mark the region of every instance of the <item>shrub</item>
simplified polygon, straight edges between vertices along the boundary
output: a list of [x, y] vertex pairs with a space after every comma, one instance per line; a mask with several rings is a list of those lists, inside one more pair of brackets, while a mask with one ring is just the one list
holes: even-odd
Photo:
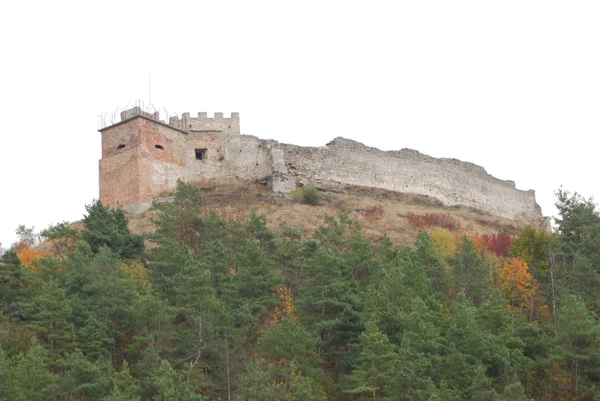
[[455, 238], [450, 232], [450, 231], [444, 228], [438, 228], [431, 233], [431, 237], [435, 243], [438, 253], [445, 257], [450, 257], [455, 255], [456, 249]]
[[378, 205], [374, 206], [368, 207], [363, 211], [363, 216], [372, 222], [378, 220], [379, 220], [383, 217], [384, 211], [382, 206]]
[[295, 200], [304, 204], [312, 205], [316, 205], [319, 203], [321, 194], [318, 189], [312, 186], [302, 186], [304, 187], [299, 187], [295, 189], [292, 193], [292, 195]]
[[473, 243], [482, 250], [501, 257], [508, 257], [510, 248], [512, 247], [513, 236], [505, 232], [488, 235], [484, 234], [474, 233], [469, 235]]
[[499, 256], [508, 257], [509, 249], [511, 248], [513, 239], [512, 235], [503, 232], [498, 234], [486, 235], [483, 236], [485, 246], [487, 250]]
[[414, 228], [417, 229], [423, 229], [431, 227], [438, 227], [447, 229], [451, 231], [458, 231], [460, 228], [460, 224], [458, 220], [454, 217], [448, 214], [429, 213], [425, 214], [412, 214], [412, 213], [407, 216], [408, 223]]

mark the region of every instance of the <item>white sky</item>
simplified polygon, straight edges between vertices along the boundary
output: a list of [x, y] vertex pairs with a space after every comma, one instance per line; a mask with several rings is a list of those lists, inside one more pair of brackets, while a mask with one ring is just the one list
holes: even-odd
[[600, 130], [600, 1], [460, 1], [230, 1], [55, 1], [5, 1], [0, 12], [0, 111], [2, 115], [0, 155], [0, 241], [6, 247], [16, 239], [14, 231], [20, 223], [42, 229], [51, 223], [81, 219], [85, 204], [98, 197], [98, 160], [100, 156], [100, 134], [96, 131], [98, 115], [139, 99], [148, 101], [148, 75], [152, 77], [152, 103], [173, 113], [207, 111], [240, 112], [242, 133], [294, 144], [320, 146], [339, 135], [387, 150], [408, 147], [436, 157], [452, 157], [482, 165], [497, 178], [515, 180], [519, 189], [534, 189], [545, 214], [553, 214], [554, 191], [561, 186], [599, 199], [600, 183], [596, 177], [597, 134]]

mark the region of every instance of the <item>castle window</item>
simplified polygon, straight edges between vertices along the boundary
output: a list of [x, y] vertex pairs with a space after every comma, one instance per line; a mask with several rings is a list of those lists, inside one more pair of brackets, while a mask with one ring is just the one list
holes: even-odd
[[117, 146], [117, 149], [122, 149], [127, 145], [123, 144], [121, 144]]
[[164, 150], [164, 147], [161, 145], [157, 144], [156, 146], [155, 144], [155, 148], [160, 150]]
[[204, 160], [207, 158], [206, 151], [207, 153], [207, 149], [197, 149], [199, 148], [195, 149], [195, 156], [197, 160]]

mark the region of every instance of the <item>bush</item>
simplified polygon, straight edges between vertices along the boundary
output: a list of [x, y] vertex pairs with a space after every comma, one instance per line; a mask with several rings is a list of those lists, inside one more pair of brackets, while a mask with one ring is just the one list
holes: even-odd
[[513, 236], [505, 232], [495, 234], [487, 235], [483, 235], [482, 238], [486, 249], [491, 252], [498, 256], [508, 257], [509, 251], [512, 245]]
[[376, 206], [367, 207], [362, 213], [365, 218], [372, 222], [379, 220], [383, 217], [384, 213], [383, 207], [379, 205], [374, 205]]
[[436, 227], [443, 228], [447, 229], [451, 231], [458, 231], [460, 228], [460, 224], [458, 220], [454, 217], [448, 214], [429, 213], [427, 214], [410, 214], [406, 217], [409, 223], [413, 228], [420, 229], [425, 229], [431, 227]]
[[321, 194], [318, 189], [312, 186], [302, 186], [304, 187], [299, 187], [295, 189], [292, 193], [292, 195], [295, 200], [304, 204], [312, 205], [316, 205], [319, 203]]

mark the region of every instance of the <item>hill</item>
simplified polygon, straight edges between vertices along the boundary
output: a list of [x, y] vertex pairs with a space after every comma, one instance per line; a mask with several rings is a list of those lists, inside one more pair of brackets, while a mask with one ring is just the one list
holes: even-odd
[[[325, 215], [337, 216], [341, 213], [346, 213], [352, 218], [360, 222], [367, 237], [377, 239], [385, 235], [397, 244], [406, 245], [413, 244], [420, 229], [409, 222], [409, 215], [424, 215], [428, 214], [449, 216], [452, 221], [456, 223], [453, 233], [459, 235], [472, 233], [489, 234], [505, 232], [515, 235], [527, 225], [523, 221], [508, 219], [475, 209], [464, 207], [446, 207], [432, 197], [401, 193], [373, 188], [348, 186], [342, 190], [330, 191], [322, 191], [319, 205], [308, 205], [294, 200], [292, 196], [273, 192], [260, 183], [221, 178], [200, 180], [191, 183], [199, 189], [199, 194], [205, 199], [205, 211], [213, 210], [226, 220], [245, 221], [252, 211], [267, 215], [267, 227], [279, 233], [289, 226], [298, 229], [305, 239], [310, 237], [316, 228], [322, 224]], [[140, 214], [127, 214], [131, 231], [138, 234], [150, 234], [155, 230], [151, 220], [157, 212], [151, 210]], [[540, 219], [536, 228], [547, 228], [547, 219]], [[167, 193], [158, 201], [169, 201], [171, 195]], [[380, 212], [375, 211], [371, 217], [369, 211], [380, 208]]]
[[[373, 399], [401, 401], [462, 400], [524, 401], [533, 400], [596, 400], [598, 393], [600, 361], [599, 272], [600, 216], [593, 201], [559, 190], [557, 234], [508, 222], [472, 210], [443, 208], [432, 199], [420, 199], [363, 188], [344, 189], [345, 193], [323, 193], [320, 206], [301, 205], [265, 190], [261, 185], [222, 180], [192, 184], [179, 183], [175, 194], [166, 194], [148, 214], [127, 217], [121, 209], [110, 209], [99, 202], [89, 205], [79, 233], [59, 227], [56, 238], [67, 239], [61, 252], [51, 256], [11, 249], [0, 258], [0, 401], [19, 399], [123, 401], [127, 400], [238, 401], [358, 401]], [[455, 231], [419, 231], [412, 245], [406, 245], [418, 222], [452, 226]], [[396, 244], [383, 238], [384, 230], [396, 233]], [[149, 234], [147, 244], [127, 227]], [[472, 232], [479, 227], [492, 235]], [[425, 216], [446, 216], [437, 220]]]

